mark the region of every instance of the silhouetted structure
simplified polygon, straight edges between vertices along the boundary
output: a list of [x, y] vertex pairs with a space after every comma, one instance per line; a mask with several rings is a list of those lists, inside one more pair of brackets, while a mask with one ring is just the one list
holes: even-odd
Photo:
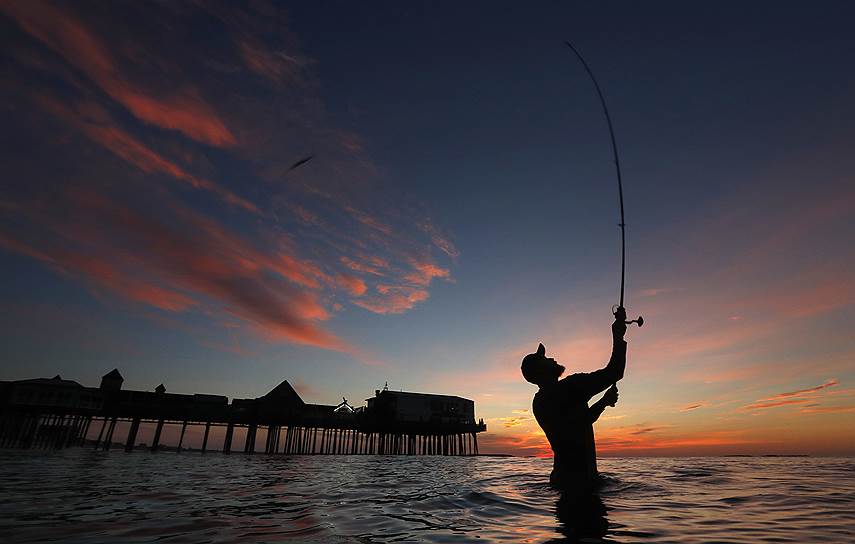
[[246, 428], [243, 452], [254, 453], [260, 429], [265, 438], [264, 453], [310, 454], [473, 455], [478, 454], [477, 433], [487, 430], [482, 420], [475, 422], [473, 401], [453, 396], [377, 390], [365, 407], [353, 408], [345, 401], [336, 406], [305, 403], [286, 380], [262, 397], [251, 399], [235, 399], [229, 404], [227, 396], [167, 393], [162, 383], [153, 392], [122, 389], [123, 377], [115, 368], [102, 378], [100, 388], [89, 388], [61, 378], [0, 382], [0, 447], [23, 447], [58, 448], [89, 443], [97, 449], [109, 450], [114, 444], [114, 435], [118, 421], [130, 423], [123, 445], [128, 452], [137, 446], [137, 437], [141, 423], [155, 423], [155, 431], [150, 448], [154, 451], [160, 448], [164, 425], [181, 425], [181, 433], [176, 450], [181, 451], [187, 426], [204, 426], [201, 452], [207, 451], [211, 427], [226, 427], [222, 451], [227, 454], [233, 450], [235, 428]]

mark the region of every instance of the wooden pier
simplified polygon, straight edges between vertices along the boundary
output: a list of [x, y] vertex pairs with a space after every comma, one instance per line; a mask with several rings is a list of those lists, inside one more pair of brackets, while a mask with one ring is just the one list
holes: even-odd
[[[122, 376], [115, 370], [103, 377], [100, 388], [89, 388], [61, 378], [0, 382], [0, 447], [53, 449], [84, 445], [101, 451], [115, 448], [184, 451], [191, 449], [205, 453], [210, 451], [298, 455], [478, 455], [477, 433], [487, 430], [483, 421], [475, 422], [473, 401], [459, 397], [378, 390], [365, 407], [353, 408], [345, 402], [337, 406], [305, 403], [286, 380], [267, 394], [256, 399], [234, 399], [230, 404], [225, 396], [171, 394], [161, 385], [153, 392], [122, 390]], [[149, 444], [137, 442], [143, 427], [154, 431]], [[189, 430], [197, 439], [197, 446], [189, 449], [185, 441]], [[210, 442], [211, 434], [222, 435], [222, 441], [215, 449]], [[166, 428], [174, 439], [170, 444], [163, 441]]]

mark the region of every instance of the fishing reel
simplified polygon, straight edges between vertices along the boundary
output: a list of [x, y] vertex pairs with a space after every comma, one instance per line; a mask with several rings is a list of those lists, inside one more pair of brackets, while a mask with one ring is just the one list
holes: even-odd
[[612, 306], [612, 312], [616, 320], [620, 320], [628, 325], [633, 323], [637, 323], [639, 327], [643, 326], [644, 320], [642, 316], [640, 316], [636, 319], [632, 320], [627, 320], [626, 309], [622, 306], [616, 304]]

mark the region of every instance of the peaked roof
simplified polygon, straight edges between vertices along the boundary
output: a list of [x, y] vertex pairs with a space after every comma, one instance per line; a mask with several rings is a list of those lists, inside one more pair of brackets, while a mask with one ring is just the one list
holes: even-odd
[[305, 404], [299, 395], [289, 383], [287, 380], [283, 380], [282, 382], [264, 396], [264, 398], [277, 398], [281, 399], [283, 398], [296, 401], [300, 404]]
[[118, 379], [123, 381], [123, 378], [119, 372], [115, 367], [113, 370], [103, 376], [102, 378]]
[[162, 383], [155, 388], [155, 392], [160, 393], [164, 393], [166, 390], [165, 386]]

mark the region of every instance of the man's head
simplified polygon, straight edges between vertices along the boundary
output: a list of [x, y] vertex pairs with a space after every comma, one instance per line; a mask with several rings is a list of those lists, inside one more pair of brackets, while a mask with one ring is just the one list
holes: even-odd
[[557, 380], [565, 370], [563, 366], [557, 363], [554, 359], [546, 357], [544, 345], [540, 343], [536, 352], [525, 356], [522, 361], [521, 368], [522, 373], [525, 379], [529, 382], [540, 386]]

